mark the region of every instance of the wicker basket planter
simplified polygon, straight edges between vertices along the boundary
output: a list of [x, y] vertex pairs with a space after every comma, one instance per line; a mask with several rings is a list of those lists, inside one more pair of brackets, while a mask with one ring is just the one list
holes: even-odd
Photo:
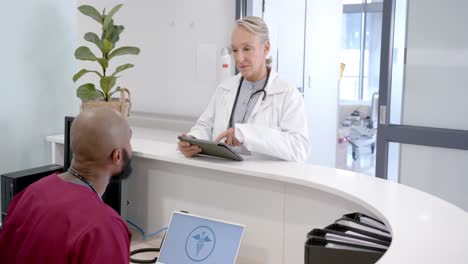
[[[122, 88], [120, 92], [121, 96], [120, 98], [112, 98], [108, 101], [104, 101], [104, 99], [95, 99], [84, 101], [82, 101], [81, 107], [81, 111], [84, 111], [100, 107], [110, 107], [116, 110], [121, 113], [123, 117], [128, 118], [130, 113], [131, 108], [130, 93], [128, 89], [124, 88]], [[128, 97], [125, 96], [125, 93], [127, 93]]]

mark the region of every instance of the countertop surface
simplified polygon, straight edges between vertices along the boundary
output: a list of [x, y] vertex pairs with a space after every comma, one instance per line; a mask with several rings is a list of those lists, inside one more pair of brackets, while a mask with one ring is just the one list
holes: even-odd
[[[245, 156], [245, 160], [240, 162], [208, 157], [200, 157], [186, 158], [177, 149], [177, 132], [172, 131], [132, 127], [133, 133], [132, 141], [133, 155], [144, 158], [158, 160], [178, 164], [234, 173], [276, 181], [304, 186], [324, 191], [344, 198], [361, 205], [379, 217], [390, 228], [393, 237], [391, 246], [378, 263], [465, 263], [468, 258], [468, 212], [432, 195], [423, 192], [413, 188], [381, 179], [348, 171], [318, 166], [281, 161], [250, 156]], [[63, 135], [47, 136], [49, 142], [64, 144]]]

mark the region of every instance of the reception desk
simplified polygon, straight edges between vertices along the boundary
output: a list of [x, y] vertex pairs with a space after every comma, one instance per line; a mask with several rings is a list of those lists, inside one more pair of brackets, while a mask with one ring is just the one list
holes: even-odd
[[[347, 171], [310, 165], [249, 157], [240, 162], [204, 157], [185, 158], [176, 148], [177, 132], [133, 127], [132, 147], [134, 172], [124, 187], [123, 195], [125, 208], [122, 216], [142, 225], [145, 230], [153, 231], [167, 225], [173, 211], [184, 210], [196, 214], [246, 225], [246, 231], [241, 246], [237, 263], [304, 264], [304, 244], [307, 232], [314, 228], [322, 228], [347, 213], [358, 211], [381, 219], [389, 228], [393, 237], [391, 246], [378, 263], [467, 263], [468, 255], [468, 213], [461, 209], [443, 200], [412, 188], [380, 179]], [[63, 162], [63, 134], [46, 138], [52, 145], [52, 161], [59, 164]]]

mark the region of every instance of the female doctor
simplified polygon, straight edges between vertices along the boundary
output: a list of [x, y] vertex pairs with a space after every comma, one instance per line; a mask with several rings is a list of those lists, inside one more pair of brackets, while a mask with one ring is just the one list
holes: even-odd
[[[270, 48], [268, 28], [262, 19], [255, 17], [246, 17], [237, 21], [232, 33], [231, 44], [235, 64], [240, 74], [226, 80], [218, 86], [207, 107], [194, 126], [187, 134], [196, 138], [217, 141], [223, 140], [228, 144], [237, 148], [237, 152], [242, 154], [265, 155], [289, 161], [303, 162], [308, 157], [308, 133], [303, 98], [297, 89], [279, 78], [279, 77], [270, 67], [271, 60], [267, 59]], [[179, 140], [178, 149], [187, 157], [193, 156], [201, 152], [201, 148]]]

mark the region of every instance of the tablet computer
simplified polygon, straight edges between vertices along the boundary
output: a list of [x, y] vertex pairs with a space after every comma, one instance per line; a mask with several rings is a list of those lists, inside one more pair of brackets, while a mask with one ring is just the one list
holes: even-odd
[[221, 142], [211, 141], [193, 138], [185, 136], [178, 136], [179, 140], [187, 142], [191, 144], [199, 146], [203, 150], [199, 154], [217, 157], [229, 159], [238, 161], [242, 161], [243, 159], [239, 154], [235, 153], [233, 149], [225, 143]]

